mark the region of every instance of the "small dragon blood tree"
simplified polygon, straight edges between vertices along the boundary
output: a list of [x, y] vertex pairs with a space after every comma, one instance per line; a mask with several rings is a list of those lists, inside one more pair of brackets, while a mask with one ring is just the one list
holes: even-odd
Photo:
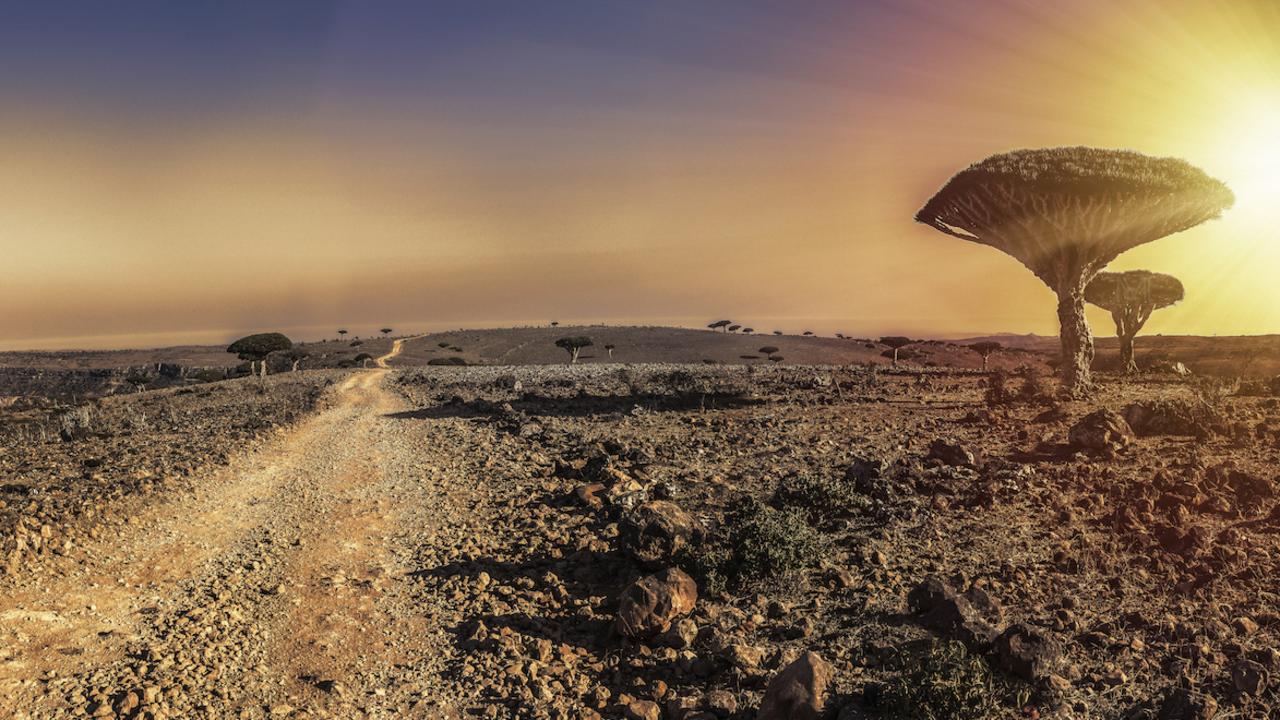
[[1086, 286], [1084, 296], [1086, 301], [1111, 312], [1119, 341], [1121, 365], [1125, 373], [1132, 373], [1137, 371], [1134, 353], [1134, 339], [1154, 311], [1175, 304], [1184, 298], [1183, 284], [1173, 276], [1142, 270], [1123, 272], [1101, 272]]

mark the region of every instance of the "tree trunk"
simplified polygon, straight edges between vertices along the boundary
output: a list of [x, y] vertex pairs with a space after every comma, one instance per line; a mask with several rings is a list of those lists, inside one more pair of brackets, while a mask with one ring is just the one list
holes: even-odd
[[1092, 388], [1091, 367], [1094, 357], [1094, 344], [1085, 314], [1083, 291], [1083, 281], [1066, 284], [1058, 290], [1058, 311], [1062, 360], [1060, 369], [1065, 392], [1071, 397], [1078, 398], [1088, 395]]
[[1135, 334], [1124, 334], [1119, 336], [1120, 358], [1122, 371], [1127, 374], [1137, 373], [1138, 369], [1135, 358], [1134, 349], [1134, 342]]
[[981, 371], [986, 372], [988, 368], [988, 356], [984, 355], [982, 357], [982, 362]]
[[577, 362], [580, 350], [578, 348], [574, 348], [570, 351], [571, 357], [570, 364], [574, 364]]
[[897, 368], [898, 362], [898, 358], [899, 348], [893, 348], [892, 366]]

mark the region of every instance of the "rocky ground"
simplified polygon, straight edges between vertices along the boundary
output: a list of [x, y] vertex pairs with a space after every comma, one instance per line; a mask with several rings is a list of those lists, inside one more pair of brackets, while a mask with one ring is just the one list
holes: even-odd
[[[1036, 378], [947, 371], [890, 373], [865, 367], [582, 366], [435, 368], [350, 373], [279, 436], [229, 455], [226, 468], [193, 467], [188, 490], [148, 496], [110, 534], [28, 560], [0, 589], [0, 712], [20, 717], [260, 717], [729, 718], [986, 718], [990, 717], [1145, 718], [1271, 717], [1280, 709], [1270, 675], [1280, 670], [1276, 645], [1277, 407], [1268, 390], [1164, 379], [1108, 380], [1088, 403], [1056, 403], [1050, 384]], [[37, 443], [24, 468], [60, 444]]]

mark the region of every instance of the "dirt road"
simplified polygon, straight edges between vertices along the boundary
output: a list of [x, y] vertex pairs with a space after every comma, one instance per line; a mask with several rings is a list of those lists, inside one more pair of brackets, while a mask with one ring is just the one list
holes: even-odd
[[[466, 489], [475, 482], [463, 474], [449, 474], [448, 448], [430, 438], [425, 424], [394, 416], [404, 401], [383, 387], [389, 371], [378, 369], [352, 375], [336, 391], [330, 408], [227, 466], [196, 480], [196, 492], [159, 501], [129, 518], [124, 531], [48, 561], [38, 571], [0, 586], [0, 717], [33, 718], [85, 717], [210, 718], [235, 717], [447, 717], [451, 700], [439, 677], [453, 650], [431, 619], [435, 602], [412, 578], [421, 549], [465, 535], [476, 504]], [[377, 363], [382, 367], [403, 347], [400, 339]]]

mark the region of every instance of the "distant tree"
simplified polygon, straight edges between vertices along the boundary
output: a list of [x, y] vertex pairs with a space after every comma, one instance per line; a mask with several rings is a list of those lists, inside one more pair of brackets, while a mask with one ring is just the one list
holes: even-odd
[[557, 321], [551, 321], [550, 324], [551, 327], [557, 327], [559, 324], [559, 322]]
[[780, 362], [784, 360], [784, 357], [780, 355], [771, 355], [768, 359], [772, 362]]
[[751, 334], [755, 332], [754, 328], [748, 327], [741, 329], [742, 334]]
[[576, 336], [572, 337], [564, 337], [555, 341], [556, 346], [566, 350], [570, 357], [569, 365], [577, 362], [581, 349], [594, 345], [592, 341], [589, 337], [583, 336]]
[[1084, 290], [1084, 297], [1086, 301], [1111, 312], [1120, 344], [1120, 359], [1124, 372], [1131, 373], [1138, 371], [1134, 353], [1134, 339], [1154, 311], [1175, 304], [1184, 298], [1183, 284], [1173, 276], [1142, 270], [1125, 272], [1104, 272], [1097, 275]]
[[389, 334], [394, 331], [393, 330], [392, 328], [383, 328], [379, 330], [384, 336]]
[[899, 359], [899, 350], [904, 347], [915, 342], [909, 338], [901, 336], [886, 336], [879, 339], [880, 343], [887, 346], [892, 349], [892, 365], [896, 367]]
[[372, 355], [366, 352], [362, 352], [355, 356], [354, 361], [361, 364], [361, 367], [368, 367], [368, 362], [374, 359]]
[[615, 346], [614, 344], [607, 344], [603, 346], [607, 353], [609, 359], [612, 359]]
[[1218, 216], [1235, 202], [1233, 192], [1224, 184], [1181, 159], [1156, 158], [1129, 151], [1074, 147], [1015, 151], [990, 157], [956, 174], [917, 213], [914, 219], [950, 236], [999, 249], [1020, 261], [1057, 294], [1064, 391], [1073, 398], [1089, 394], [1094, 346], [1084, 309], [1084, 289], [1099, 271], [1122, 252], [1196, 226]]
[[348, 330], [344, 329], [338, 329], [337, 331], [338, 335], [339, 333], [340, 339], [344, 337], [348, 334]]
[[775, 330], [771, 333], [776, 336], [781, 336], [784, 334], [783, 331], [779, 330]]
[[721, 329], [725, 329], [731, 324], [731, 320], [720, 320], [710, 323], [707, 327], [713, 330]]
[[982, 359], [982, 364], [981, 371], [986, 372], [988, 365], [988, 358], [993, 354], [1002, 348], [1001, 343], [993, 341], [981, 341], [968, 345], [968, 348], [979, 354]]
[[260, 333], [243, 337], [235, 341], [227, 348], [227, 352], [237, 354], [238, 358], [250, 362], [250, 372], [254, 373], [255, 363], [262, 363], [261, 370], [262, 374], [266, 374], [265, 358], [273, 352], [290, 350], [294, 344], [282, 333]]
[[764, 346], [758, 349], [758, 351], [760, 354], [768, 356], [769, 355], [776, 354], [779, 350], [779, 348], [774, 346]]
[[839, 339], [845, 339], [844, 333], [840, 332], [835, 332], [835, 337]]
[[814, 334], [813, 332], [809, 330], [805, 330], [802, 334], [804, 336], [813, 336]]
[[727, 332], [735, 332], [741, 328], [741, 325], [736, 324], [732, 324], [727, 327]]

